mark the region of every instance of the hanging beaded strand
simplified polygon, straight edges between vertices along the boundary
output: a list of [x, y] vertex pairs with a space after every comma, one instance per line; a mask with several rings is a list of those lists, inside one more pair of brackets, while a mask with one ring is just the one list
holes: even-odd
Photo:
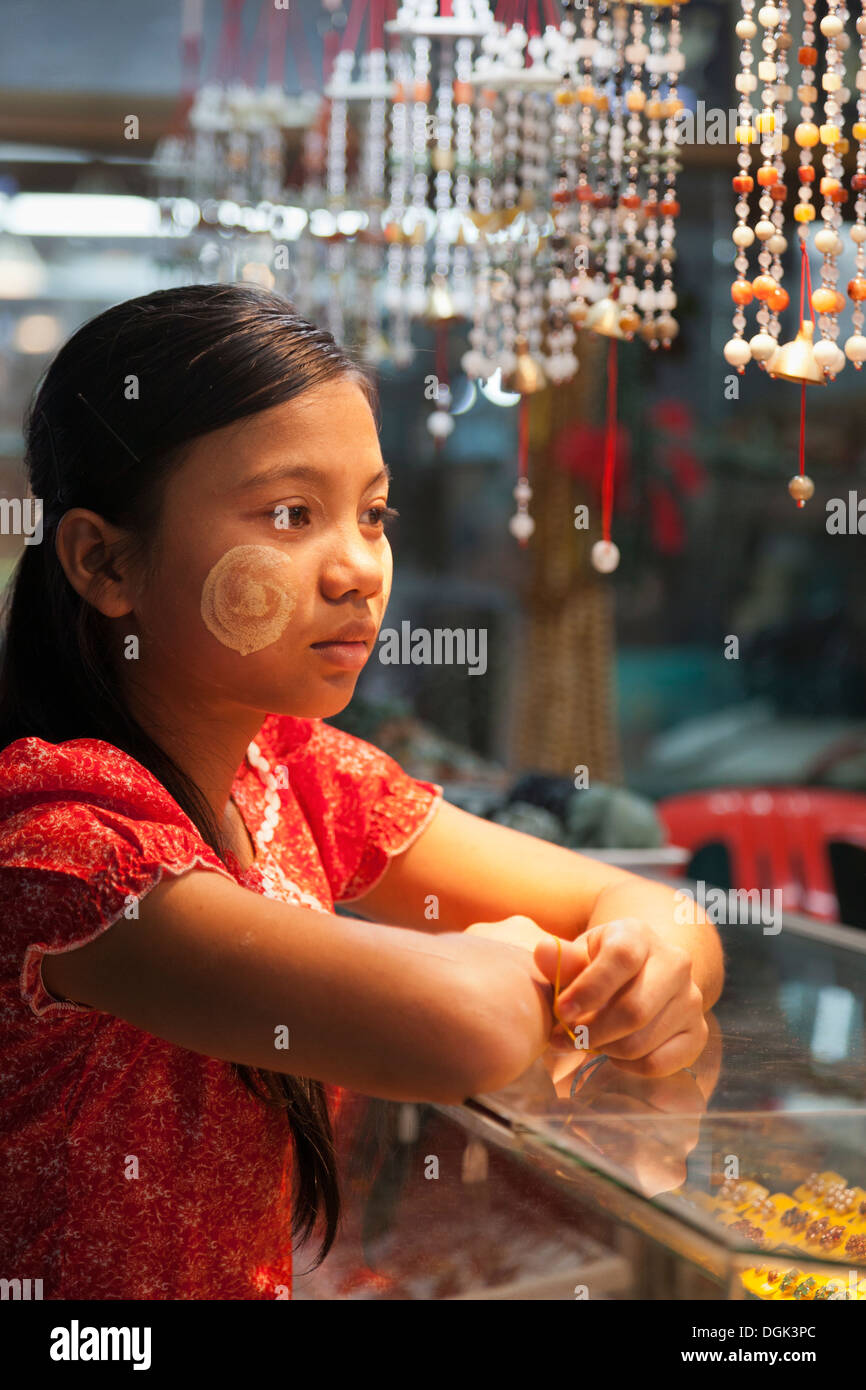
[[643, 286], [638, 299], [638, 306], [642, 314], [641, 336], [650, 344], [656, 339], [655, 314], [657, 303], [655, 283], [659, 254], [659, 218], [662, 151], [662, 123], [665, 113], [665, 104], [660, 95], [665, 41], [658, 8], [653, 7], [650, 12], [649, 44], [650, 52], [646, 62], [649, 88], [645, 108], [647, 120], [647, 189], [644, 203], [645, 221], [643, 236], [644, 252]]
[[661, 312], [655, 321], [651, 347], [659, 340], [663, 348], [668, 349], [679, 331], [679, 326], [671, 311], [676, 307], [677, 299], [673, 286], [673, 264], [675, 257], [676, 220], [680, 213], [680, 205], [676, 197], [676, 180], [679, 164], [676, 137], [676, 122], [678, 113], [682, 108], [682, 102], [678, 95], [678, 82], [685, 63], [681, 48], [680, 5], [672, 4], [670, 14], [666, 67], [668, 92], [664, 105], [665, 115], [663, 162], [665, 189], [659, 208], [662, 218], [660, 230], [660, 248], [662, 284], [656, 296], [656, 303]]
[[781, 11], [774, 4], [764, 4], [758, 12], [758, 21], [763, 31], [761, 46], [763, 55], [758, 62], [758, 80], [763, 84], [761, 92], [761, 109], [755, 117], [755, 128], [760, 141], [761, 165], [757, 168], [756, 177], [760, 190], [759, 201], [760, 219], [755, 232], [762, 244], [758, 256], [759, 273], [752, 282], [753, 295], [760, 302], [757, 314], [758, 331], [749, 341], [751, 359], [762, 364], [773, 355], [777, 347], [777, 340], [769, 330], [771, 316], [770, 301], [776, 296], [778, 281], [772, 273], [773, 253], [769, 245], [779, 231], [773, 217], [778, 189], [784, 198], [785, 191], [775, 159], [776, 141], [775, 85], [778, 78], [778, 44], [777, 33], [781, 20]]
[[826, 149], [822, 157], [823, 174], [818, 187], [824, 203], [820, 214], [824, 225], [815, 235], [815, 247], [822, 255], [821, 285], [812, 295], [812, 306], [817, 314], [821, 340], [815, 347], [815, 356], [827, 376], [831, 378], [845, 365], [845, 357], [835, 343], [840, 331], [839, 314], [845, 307], [845, 297], [838, 289], [838, 269], [835, 261], [844, 248], [838, 233], [842, 218], [841, 203], [848, 197], [842, 183], [842, 164], [838, 147], [842, 137], [843, 66], [840, 44], [844, 26], [838, 7], [838, 0], [828, 0], [829, 13], [821, 18], [820, 29], [826, 40], [825, 68], [821, 83], [824, 93], [824, 121], [819, 130], [820, 141]]
[[864, 319], [864, 302], [866, 298], [866, 0], [861, 0], [861, 12], [856, 21], [856, 30], [860, 40], [859, 59], [856, 81], [858, 94], [857, 105], [857, 118], [852, 127], [852, 134], [858, 143], [854, 172], [851, 178], [851, 190], [855, 196], [854, 209], [855, 219], [850, 232], [855, 252], [855, 274], [848, 286], [848, 294], [854, 305], [852, 318], [853, 332], [846, 341], [844, 351], [856, 370], [861, 370], [866, 356], [866, 337], [863, 333]]
[[[773, 139], [774, 149], [773, 162], [778, 177], [770, 190], [774, 205], [770, 218], [775, 229], [772, 235], [764, 243], [772, 258], [770, 272], [777, 285], [766, 301], [769, 312], [767, 332], [774, 342], [773, 352], [778, 344], [781, 329], [779, 314], [789, 306], [789, 294], [782, 284], [783, 276], [782, 257], [787, 249], [788, 241], [784, 234], [785, 220], [784, 206], [787, 195], [785, 180], [786, 170], [784, 154], [789, 140], [784, 131], [788, 104], [794, 94], [787, 82], [789, 70], [788, 53], [793, 40], [789, 29], [790, 9], [783, 0], [778, 7], [780, 16], [776, 36], [776, 76], [773, 107], [774, 119]], [[756, 356], [756, 360], [766, 360]]]

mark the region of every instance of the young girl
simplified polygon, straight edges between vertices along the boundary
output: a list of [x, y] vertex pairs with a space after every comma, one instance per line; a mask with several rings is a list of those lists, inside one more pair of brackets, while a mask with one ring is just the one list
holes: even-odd
[[[80, 328], [53, 360], [25, 420], [30, 490], [45, 502], [42, 544], [25, 545], [8, 600], [0, 700], [0, 1277], [41, 1280], [45, 1299], [270, 1299], [290, 1296], [292, 1236], [307, 1239], [322, 1220], [322, 1258], [338, 1227], [339, 1195], [331, 1124], [344, 1087], [383, 1098], [452, 1103], [513, 1081], [547, 1048], [554, 1027], [553, 988], [560, 953], [559, 1019], [588, 1025], [589, 1046], [629, 1070], [662, 1077], [694, 1062], [723, 979], [720, 946], [712, 925], [677, 926], [670, 889], [470, 815], [442, 801], [442, 787], [410, 777], [383, 752], [322, 722], [345, 708], [374, 646], [392, 585], [387, 471], [379, 447], [374, 387], [363, 368], [277, 294], [242, 285], [197, 285], [150, 294], [114, 307]], [[364, 919], [334, 914], [336, 902], [356, 902]]]

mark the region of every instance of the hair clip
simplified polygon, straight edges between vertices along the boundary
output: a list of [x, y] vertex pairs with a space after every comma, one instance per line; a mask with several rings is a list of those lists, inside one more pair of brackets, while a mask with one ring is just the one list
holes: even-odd
[[113, 428], [107, 422], [90, 402], [81, 393], [77, 391], [76, 395], [112, 435], [117, 442], [129, 453], [135, 462], [140, 463], [141, 459]]
[[66, 491], [64, 487], [52, 429], [47, 413], [42, 408], [40, 415], [45, 425], [48, 435], [55, 476], [55, 490], [57, 502], [61, 507], [65, 506]]

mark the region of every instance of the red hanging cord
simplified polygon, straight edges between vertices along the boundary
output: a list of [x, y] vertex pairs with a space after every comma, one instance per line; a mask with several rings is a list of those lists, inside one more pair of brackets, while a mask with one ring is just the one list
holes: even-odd
[[[805, 238], [802, 238], [801, 246], [800, 324], [804, 319], [804, 301], [806, 286], [808, 285], [809, 306], [811, 319], [813, 326], [815, 321], [814, 310], [812, 306], [812, 290], [808, 252]], [[799, 471], [801, 478], [805, 473], [805, 435], [806, 383], [805, 378], [801, 383], [800, 407], [799, 444]], [[797, 504], [800, 509], [806, 504], [803, 499], [798, 499]]]
[[237, 62], [240, 47], [242, 16], [245, 0], [224, 0], [224, 9], [219, 54], [217, 62], [217, 82], [225, 84], [237, 76]]
[[604, 541], [610, 542], [613, 502], [617, 431], [617, 340], [610, 337], [608, 345], [607, 372], [607, 410], [602, 491], [602, 533]]
[[[529, 396], [523, 396], [518, 407], [518, 479], [524, 478], [528, 480], [529, 426]], [[518, 538], [518, 543], [520, 547], [525, 549], [528, 543], [527, 539]]]
[[[448, 385], [448, 354], [447, 350], [448, 332], [447, 322], [441, 321], [436, 324], [434, 331], [435, 335], [435, 358], [438, 399], [438, 387], [442, 385]], [[445, 441], [437, 435], [435, 439], [435, 451], [438, 456]]]
[[340, 46], [340, 52], [353, 51], [357, 49], [360, 33], [367, 4], [367, 0], [353, 0], [343, 40]]
[[269, 85], [285, 88], [285, 61], [288, 44], [289, 25], [296, 23], [295, 16], [287, 11], [275, 9], [271, 0], [268, 29], [268, 48], [267, 81]]

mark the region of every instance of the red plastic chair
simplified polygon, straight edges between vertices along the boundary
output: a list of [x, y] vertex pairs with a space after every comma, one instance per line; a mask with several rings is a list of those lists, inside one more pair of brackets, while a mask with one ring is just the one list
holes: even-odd
[[866, 849], [866, 796], [827, 789], [804, 789], [771, 787], [705, 791], [663, 799], [656, 808], [672, 843], [695, 852], [708, 844], [721, 842], [730, 854], [732, 889], [781, 889], [783, 908], [830, 921], [839, 921], [839, 907], [828, 848], [830, 841], [840, 841]]

